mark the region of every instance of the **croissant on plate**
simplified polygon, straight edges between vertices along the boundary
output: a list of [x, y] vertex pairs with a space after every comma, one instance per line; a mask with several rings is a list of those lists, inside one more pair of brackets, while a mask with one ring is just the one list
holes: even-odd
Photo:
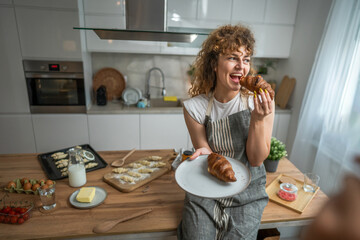
[[235, 178], [235, 173], [229, 161], [223, 156], [219, 154], [215, 153], [211, 153], [208, 157], [208, 172], [219, 179], [226, 182], [233, 182], [237, 181], [236, 176]]
[[240, 85], [244, 87], [253, 92], [254, 91], [260, 92], [259, 91], [260, 87], [261, 88], [264, 90], [266, 89], [268, 92], [272, 100], [274, 97], [275, 93], [270, 84], [265, 81], [260, 75], [254, 76], [249, 76], [248, 74], [248, 76], [240, 78]]

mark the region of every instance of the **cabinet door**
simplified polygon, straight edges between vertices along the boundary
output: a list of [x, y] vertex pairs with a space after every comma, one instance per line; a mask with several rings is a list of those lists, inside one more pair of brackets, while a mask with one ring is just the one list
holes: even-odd
[[209, 20], [215, 20], [222, 24], [230, 23], [231, 8], [232, 2], [231, 0], [225, 0], [221, 1], [215, 0], [199, 0], [198, 15], [198, 19]]
[[75, 30], [72, 28], [79, 25], [78, 11], [74, 10], [64, 11], [66, 10], [57, 10], [42, 8], [37, 9], [28, 7], [16, 7], [16, 15], [19, 31], [22, 54], [24, 58], [43, 58], [55, 60], [64, 60], [69, 59], [80, 60], [81, 56], [80, 35], [79, 30]]
[[0, 154], [28, 153], [35, 153], [36, 151], [33, 129], [31, 115], [29, 114], [20, 114], [6, 115], [4, 114], [0, 116]]
[[53, 8], [68, 9], [72, 9], [77, 10], [77, 1], [71, 0], [60, 0], [62, 1], [54, 0], [38, 0], [34, 1], [22, 0], [13, 0], [15, 5], [18, 6], [27, 6], [36, 7]]
[[197, 19], [197, 10], [198, 4], [197, 0], [184, 0], [180, 1], [176, 0], [168, 0], [167, 3], [167, 26], [171, 26], [177, 22], [179, 22], [191, 19], [193, 20]]
[[14, 9], [10, 7], [0, 7], [0, 70], [1, 74], [0, 81], [0, 113], [29, 113], [30, 111], [25, 79], [23, 71], [22, 58], [18, 38], [16, 21], [14, 11]]
[[296, 13], [297, 11], [298, 0], [267, 0], [265, 15], [265, 23], [276, 24], [287, 24], [291, 25], [295, 24]]
[[37, 152], [48, 152], [77, 145], [85, 144], [89, 144], [89, 139], [87, 119], [87, 114], [33, 114], [32, 116], [36, 145]]
[[188, 146], [188, 132], [185, 123], [184, 118], [182, 114], [140, 114], [141, 142], [141, 149], [162, 149], [185, 148]]
[[133, 148], [140, 149], [140, 142], [139, 115], [135, 114], [106, 115], [103, 114], [99, 115], [88, 115], [89, 130], [90, 144], [94, 149], [99, 151], [112, 150], [128, 150]]
[[255, 53], [255, 57], [262, 57], [283, 58], [287, 58], [290, 56], [290, 52], [292, 40], [293, 35], [294, 27], [290, 25], [275, 25], [259, 24], [255, 24], [251, 26], [254, 33], [254, 36], [256, 40]]
[[233, 4], [231, 17], [231, 21], [233, 24], [242, 23], [263, 23], [264, 19], [265, 12], [266, 0], [233, 0]]
[[125, 16], [125, 0], [104, 0], [100, 1], [96, 0], [85, 0], [83, 1], [84, 9], [84, 13], [87, 14], [107, 14], [105, 15], [113, 14]]

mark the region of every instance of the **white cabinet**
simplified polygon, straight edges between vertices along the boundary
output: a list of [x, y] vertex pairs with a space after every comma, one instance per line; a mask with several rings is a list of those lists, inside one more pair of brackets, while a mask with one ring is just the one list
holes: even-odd
[[90, 144], [94, 149], [98, 151], [113, 150], [128, 150], [133, 148], [140, 149], [140, 143], [139, 114], [102, 114], [96, 115], [90, 114], [88, 116], [89, 132]]
[[71, 59], [80, 60], [81, 56], [80, 35], [79, 30], [74, 30], [73, 27], [79, 26], [79, 19], [77, 9], [55, 8], [47, 8], [46, 3], [44, 7], [32, 7], [19, 5], [15, 5], [16, 14], [16, 18], [18, 26], [21, 48], [23, 59], [40, 59], [63, 60]]
[[62, 1], [54, 0], [34, 0], [30, 1], [26, 0], [13, 0], [15, 6], [28, 6], [32, 7], [49, 8], [64, 9], [68, 9], [77, 10], [77, 2], [73, 0], [60, 0]]
[[13, 7], [0, 6], [0, 70], [1, 74], [0, 81], [0, 113], [28, 113], [30, 112], [25, 79], [23, 71], [21, 51], [18, 39], [16, 21]]
[[233, 0], [233, 4], [231, 16], [232, 23], [236, 23], [240, 22], [245, 23], [263, 23], [264, 21], [264, 15], [266, 4], [266, 0]]
[[167, 3], [167, 8], [168, 14], [167, 12], [168, 21], [173, 22], [177, 22], [182, 21], [185, 19], [191, 19], [195, 20], [197, 18], [197, 14], [198, 4], [196, 0], [184, 0], [180, 1], [176, 0], [168, 0]]
[[287, 24], [291, 25], [295, 24], [296, 13], [298, 2], [298, 0], [267, 0], [264, 23], [275, 24]]
[[293, 26], [285, 25], [268, 25], [260, 24], [258, 25], [254, 25], [251, 27], [254, 33], [254, 36], [256, 40], [255, 51], [255, 57], [278, 58], [286, 58], [290, 56], [290, 51], [291, 47], [294, 28]]
[[232, 4], [232, 0], [224, 0], [220, 1], [216, 0], [199, 0], [198, 11], [198, 20], [201, 22], [205, 23], [207, 27], [205, 28], [215, 28], [224, 24], [229, 24], [230, 22], [231, 10]]
[[47, 152], [76, 145], [86, 144], [89, 143], [89, 139], [87, 119], [87, 114], [32, 114], [33, 127], [35, 136], [36, 148], [37, 152]]
[[0, 4], [3, 5], [12, 5], [12, 0], [0, 0]]
[[141, 141], [141, 149], [163, 149], [184, 148], [188, 146], [188, 131], [185, 124], [184, 118], [182, 114], [141, 114], [140, 117], [140, 125], [141, 133], [140, 137]]
[[35, 153], [36, 151], [32, 122], [31, 115], [29, 114], [10, 114], [12, 115], [0, 114], [0, 154], [30, 153]]
[[286, 143], [288, 130], [291, 118], [291, 112], [279, 111], [277, 113], [276, 111], [273, 128], [273, 132], [272, 136], [276, 137], [278, 139], [284, 143]]
[[232, 18], [231, 23], [233, 24], [242, 23], [249, 26], [253, 30], [256, 41], [255, 50], [255, 57], [274, 58], [287, 58], [290, 56], [290, 52], [294, 28], [298, 0], [233, 0]]

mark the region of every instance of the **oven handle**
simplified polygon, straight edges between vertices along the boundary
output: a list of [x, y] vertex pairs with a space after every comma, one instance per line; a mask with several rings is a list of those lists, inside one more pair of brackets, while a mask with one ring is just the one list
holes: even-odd
[[52, 79], [60, 78], [73, 79], [83, 79], [84, 77], [84, 75], [82, 74], [74, 73], [68, 74], [70, 73], [64, 74], [59, 73], [61, 74], [54, 73], [50, 74], [38, 73], [25, 73], [25, 77], [27, 78], [31, 78]]

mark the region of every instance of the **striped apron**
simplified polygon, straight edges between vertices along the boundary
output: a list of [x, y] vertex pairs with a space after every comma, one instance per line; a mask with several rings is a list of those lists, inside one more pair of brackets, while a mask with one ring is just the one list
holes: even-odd
[[[263, 211], [268, 202], [268, 197], [265, 190], [266, 178], [266, 172], [263, 164], [259, 167], [251, 167], [248, 161], [245, 150], [249, 127], [251, 114], [249, 109], [238, 112], [216, 121], [211, 121], [210, 115], [214, 98], [211, 97], [207, 108], [205, 122], [207, 139], [212, 151], [237, 160], [243, 163], [250, 169], [251, 175], [251, 181], [248, 187], [242, 192], [229, 198], [217, 199], [210, 199], [198, 197], [186, 192], [184, 203], [182, 221], [178, 228], [178, 239], [195, 240], [202, 239], [206, 240], [239, 239], [256, 239]], [[247, 98], [241, 97], [241, 104], [247, 107]]]

